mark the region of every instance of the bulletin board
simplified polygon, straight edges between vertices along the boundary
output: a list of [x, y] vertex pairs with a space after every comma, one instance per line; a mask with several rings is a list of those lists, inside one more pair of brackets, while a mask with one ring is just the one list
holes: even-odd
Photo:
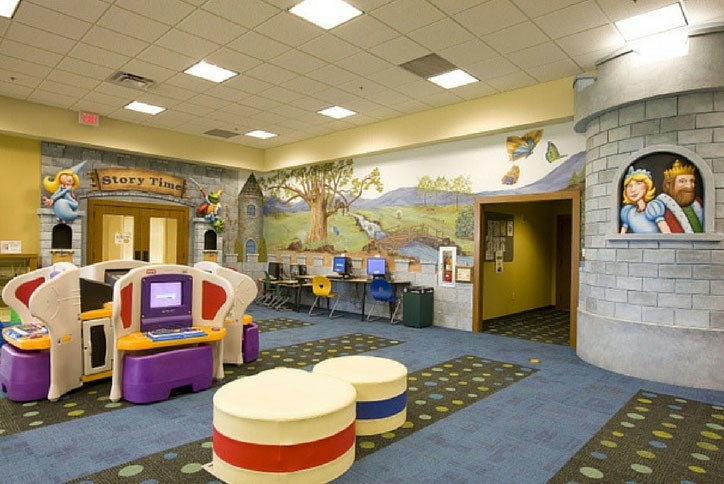
[[496, 251], [503, 251], [503, 262], [513, 262], [513, 255], [514, 219], [513, 215], [485, 211], [485, 218], [484, 259], [486, 261], [494, 261]]

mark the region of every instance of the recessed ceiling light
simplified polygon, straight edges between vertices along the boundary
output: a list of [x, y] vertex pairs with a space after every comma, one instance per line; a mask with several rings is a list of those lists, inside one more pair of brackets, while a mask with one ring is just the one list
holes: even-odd
[[246, 136], [255, 137], [261, 139], [266, 139], [271, 138], [277, 136], [277, 134], [261, 130], [255, 130], [245, 133]]
[[166, 110], [166, 108], [152, 105], [136, 101], [134, 101], [123, 107], [126, 109], [132, 110], [148, 114], [155, 115]]
[[341, 0], [304, 0], [290, 9], [289, 12], [321, 27], [328, 30], [349, 20], [362, 14], [363, 12]]
[[200, 62], [185, 70], [184, 73], [199, 77], [213, 82], [220, 83], [234, 76], [238, 75], [238, 73], [233, 71], [222, 68], [204, 61], [200, 61]]
[[323, 115], [337, 119], [343, 118], [357, 114], [356, 112], [347, 109], [342, 107], [337, 106], [333, 106], [322, 110], [318, 111], [318, 113]]
[[616, 26], [623, 37], [627, 41], [636, 39], [673, 29], [686, 26], [687, 22], [680, 4], [675, 3], [670, 5], [635, 16], [615, 22]]
[[8, 18], [12, 18], [13, 15], [20, 1], [21, 0], [0, 0], [0, 16]]
[[630, 46], [641, 58], [642, 63], [649, 63], [665, 59], [683, 56], [688, 54], [688, 34], [683, 28], [676, 31], [665, 32], [632, 42]]
[[428, 78], [428, 80], [444, 88], [449, 89], [480, 81], [464, 71], [460, 69], [457, 69], [446, 73], [434, 76]]

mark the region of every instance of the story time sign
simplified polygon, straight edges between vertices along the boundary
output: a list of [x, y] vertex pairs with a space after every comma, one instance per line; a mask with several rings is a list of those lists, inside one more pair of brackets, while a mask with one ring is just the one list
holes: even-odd
[[92, 175], [96, 189], [104, 191], [119, 190], [132, 190], [157, 193], [167, 195], [175, 196], [181, 198], [185, 192], [186, 182], [184, 179], [170, 174], [146, 170], [122, 168], [106, 168], [94, 170]]

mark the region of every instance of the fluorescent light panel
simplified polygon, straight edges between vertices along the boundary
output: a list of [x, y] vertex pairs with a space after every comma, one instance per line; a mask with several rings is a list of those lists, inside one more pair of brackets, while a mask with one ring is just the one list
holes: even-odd
[[428, 80], [444, 88], [449, 89], [477, 82], [479, 82], [479, 80], [459, 68], [455, 70], [427, 78]]
[[12, 18], [13, 15], [17, 7], [21, 0], [0, 0], [0, 16], [8, 18]]
[[687, 26], [687, 22], [679, 2], [642, 14], [615, 22], [615, 24], [624, 39], [628, 41], [637, 39], [676, 28]]
[[347, 109], [339, 106], [333, 106], [317, 112], [320, 114], [337, 119], [340, 119], [357, 114], [356, 112]]
[[679, 29], [678, 31], [666, 32], [632, 42], [630, 45], [635, 52], [640, 55], [643, 63], [648, 63], [670, 58], [683, 56], [688, 54], [688, 33], [683, 29]]
[[205, 79], [213, 82], [220, 83], [234, 76], [238, 75], [238, 73], [203, 61], [200, 62], [185, 70], [184, 73]]
[[349, 20], [362, 14], [363, 12], [341, 0], [304, 0], [290, 9], [289, 12], [325, 29], [329, 30]]
[[269, 132], [262, 130], [254, 130], [246, 133], [245, 134], [246, 136], [255, 137], [261, 139], [266, 139], [271, 138], [277, 136], [277, 134]]
[[148, 114], [155, 115], [166, 110], [166, 108], [152, 105], [136, 101], [134, 101], [123, 107], [127, 109], [140, 112]]

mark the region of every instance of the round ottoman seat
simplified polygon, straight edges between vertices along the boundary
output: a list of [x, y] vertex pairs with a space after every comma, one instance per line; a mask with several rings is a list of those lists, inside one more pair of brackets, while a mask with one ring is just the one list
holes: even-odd
[[245, 483], [321, 483], [330, 481], [346, 472], [353, 463], [355, 455], [355, 389], [351, 384], [329, 376], [307, 372], [299, 369], [277, 368], [225, 384], [215, 394], [213, 400], [213, 459], [206, 469], [224, 482]]
[[315, 365], [312, 373], [329, 375], [351, 383], [357, 391], [356, 414], [357, 412], [356, 435], [375, 435], [391, 431], [401, 426], [406, 421], [407, 367], [392, 359], [371, 356], [355, 355], [327, 359]]

